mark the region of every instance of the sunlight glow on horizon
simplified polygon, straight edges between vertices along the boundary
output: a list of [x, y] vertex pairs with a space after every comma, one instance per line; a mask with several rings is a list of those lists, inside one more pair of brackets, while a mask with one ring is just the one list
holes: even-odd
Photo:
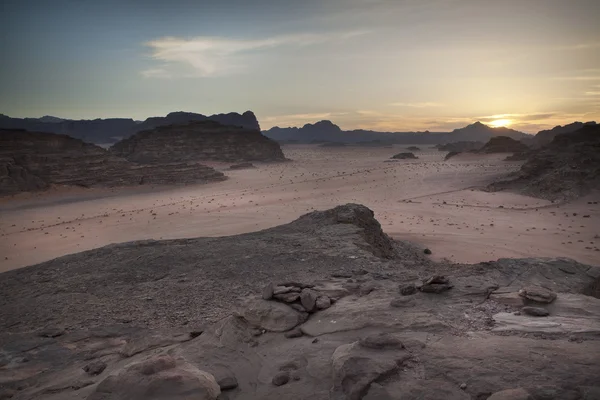
[[492, 127], [496, 128], [501, 127], [509, 127], [512, 123], [513, 121], [510, 119], [496, 119], [498, 120], [491, 121], [489, 125]]

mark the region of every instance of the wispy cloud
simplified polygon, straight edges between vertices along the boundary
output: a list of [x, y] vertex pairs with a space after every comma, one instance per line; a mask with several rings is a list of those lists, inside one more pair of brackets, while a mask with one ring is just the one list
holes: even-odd
[[147, 78], [160, 78], [169, 79], [173, 77], [171, 73], [170, 73], [166, 70], [162, 68], [151, 68], [153, 69], [148, 69], [141, 72], [142, 75]]
[[431, 102], [416, 102], [412, 103], [400, 102], [389, 103], [390, 106], [402, 107], [421, 108], [440, 107], [444, 107], [445, 105], [441, 103]]
[[244, 71], [247, 67], [243, 56], [258, 51], [285, 46], [294, 46], [301, 47], [339, 40], [346, 40], [367, 33], [366, 31], [352, 31], [337, 33], [312, 33], [278, 36], [260, 39], [234, 39], [219, 37], [198, 37], [189, 39], [173, 37], [163, 37], [144, 44], [151, 49], [151, 57], [168, 67], [159, 69], [153, 68], [142, 71], [142, 75], [149, 77], [164, 77], [168, 74], [174, 75], [173, 69], [184, 67], [187, 71], [186, 76], [211, 77], [234, 74]]

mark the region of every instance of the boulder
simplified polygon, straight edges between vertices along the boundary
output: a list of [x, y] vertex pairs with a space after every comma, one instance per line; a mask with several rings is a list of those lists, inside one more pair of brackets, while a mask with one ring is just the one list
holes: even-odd
[[104, 361], [100, 360], [96, 360], [92, 362], [83, 367], [83, 369], [87, 374], [91, 376], [95, 376], [100, 374], [104, 371], [107, 366], [107, 365]]
[[278, 294], [274, 294], [272, 298], [282, 301], [286, 303], [292, 303], [299, 299], [300, 297], [300, 293], [294, 292], [287, 292], [289, 293]]
[[167, 355], [158, 355], [126, 367], [116, 375], [112, 375], [101, 381], [87, 400], [178, 400], [182, 399], [207, 400], [216, 400], [221, 393], [219, 386], [212, 375], [197, 368], [183, 360], [179, 360]]
[[318, 296], [317, 292], [311, 289], [303, 289], [300, 296], [301, 303], [304, 308], [309, 312], [311, 312], [315, 310]]
[[280, 386], [284, 385], [288, 383], [290, 379], [290, 373], [287, 371], [282, 371], [278, 373], [272, 378], [272, 384], [275, 386]]
[[410, 152], [402, 152], [404, 153], [399, 153], [391, 157], [391, 159], [417, 159], [419, 158], [412, 153]]
[[417, 291], [415, 284], [406, 284], [408, 285], [403, 285], [399, 287], [399, 291], [401, 295], [405, 296], [415, 294]]
[[519, 293], [520, 296], [528, 300], [539, 303], [550, 304], [556, 299], [557, 295], [553, 291], [543, 288], [539, 286], [527, 286], [520, 290]]
[[274, 293], [274, 286], [272, 282], [270, 283], [268, 283], [263, 289], [262, 294], [262, 298], [265, 300], [269, 300], [273, 297]]
[[329, 308], [331, 305], [331, 299], [327, 296], [319, 296], [316, 301], [316, 308], [319, 310], [323, 310]]
[[286, 304], [258, 299], [254, 299], [247, 302], [242, 313], [243, 318], [250, 324], [268, 331], [279, 332], [289, 331], [301, 323], [305, 320], [304, 316]]

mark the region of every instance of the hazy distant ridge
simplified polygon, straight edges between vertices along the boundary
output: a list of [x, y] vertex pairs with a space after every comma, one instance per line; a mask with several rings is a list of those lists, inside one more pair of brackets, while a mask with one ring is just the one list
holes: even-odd
[[479, 122], [448, 132], [384, 132], [361, 130], [344, 131], [330, 121], [325, 120], [312, 124], [307, 124], [300, 128], [285, 128], [275, 127], [262, 132], [265, 136], [281, 142], [294, 141], [299, 143], [332, 142], [354, 143], [378, 141], [389, 143], [439, 144], [460, 141], [486, 141], [493, 137], [500, 136], [507, 136], [519, 140], [530, 138], [531, 135], [508, 128], [493, 128]]

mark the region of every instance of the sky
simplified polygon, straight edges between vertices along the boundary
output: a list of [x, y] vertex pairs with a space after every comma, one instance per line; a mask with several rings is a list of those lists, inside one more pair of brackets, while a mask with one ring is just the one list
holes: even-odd
[[502, 125], [532, 133], [542, 129], [575, 121], [600, 120], [600, 1], [594, 0], [134, 0], [4, 0], [0, 6], [0, 113], [15, 117], [39, 117], [46, 115], [75, 119], [119, 117], [140, 119], [180, 110], [205, 114], [253, 110], [264, 130], [274, 126], [298, 126], [327, 118], [345, 129], [367, 129], [393, 131], [450, 130], [478, 120], [496, 126]]

